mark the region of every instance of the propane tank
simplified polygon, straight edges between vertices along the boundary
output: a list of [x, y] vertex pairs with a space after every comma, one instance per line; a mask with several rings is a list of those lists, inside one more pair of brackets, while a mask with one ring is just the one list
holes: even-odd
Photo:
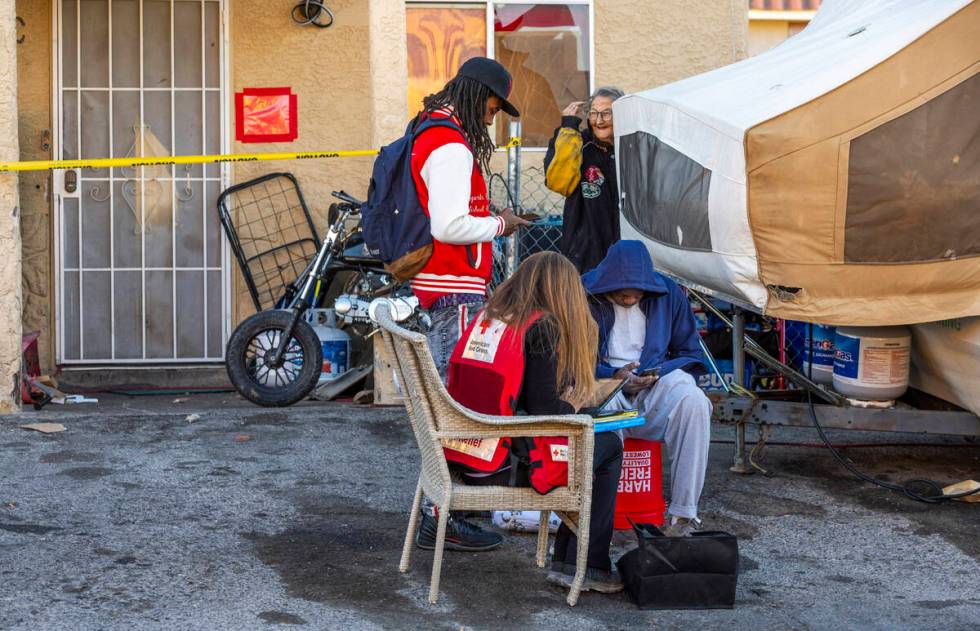
[[344, 374], [349, 369], [350, 353], [350, 335], [345, 331], [336, 327], [336, 317], [333, 309], [309, 309], [309, 321], [320, 342], [323, 356], [322, 370], [318, 382], [322, 383], [333, 380]]
[[849, 398], [867, 401], [891, 401], [903, 395], [908, 386], [910, 358], [911, 334], [908, 328], [900, 326], [888, 327], [841, 327], [837, 329], [835, 342], [836, 354], [834, 365], [833, 384], [835, 390]]

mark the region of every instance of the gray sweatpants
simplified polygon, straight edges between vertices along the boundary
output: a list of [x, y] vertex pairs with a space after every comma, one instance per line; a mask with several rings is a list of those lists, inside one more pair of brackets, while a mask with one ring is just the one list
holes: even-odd
[[647, 421], [644, 425], [624, 430], [625, 437], [629, 437], [664, 442], [670, 462], [670, 491], [669, 514], [676, 517], [695, 518], [698, 514], [698, 503], [703, 488], [710, 442], [710, 421], [712, 405], [690, 374], [680, 370], [674, 370], [663, 377], [652, 387], [632, 397], [621, 394], [608, 405], [606, 409], [622, 409], [637, 408]]

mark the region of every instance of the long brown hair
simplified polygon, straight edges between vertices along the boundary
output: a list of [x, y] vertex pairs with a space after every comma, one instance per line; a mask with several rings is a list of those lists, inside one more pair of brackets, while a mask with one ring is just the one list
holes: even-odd
[[576, 268], [566, 257], [554, 252], [539, 252], [525, 259], [513, 275], [496, 289], [485, 307], [487, 317], [503, 321], [511, 326], [521, 326], [536, 312], [541, 312], [552, 324], [556, 337], [553, 341], [558, 354], [557, 376], [560, 397], [571, 387], [570, 395], [562, 396], [578, 407], [590, 401], [595, 388], [595, 370], [598, 340], [598, 328], [590, 313], [585, 292]]

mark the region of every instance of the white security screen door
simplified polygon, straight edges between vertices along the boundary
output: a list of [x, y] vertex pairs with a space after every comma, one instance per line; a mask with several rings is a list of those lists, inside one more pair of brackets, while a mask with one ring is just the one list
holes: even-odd
[[[183, 165], [61, 171], [55, 179], [58, 288], [58, 358], [61, 363], [151, 363], [219, 361], [223, 358], [227, 296], [223, 246], [215, 205], [223, 181], [220, 165]], [[221, 0], [59, 0], [57, 80], [58, 158], [143, 157], [221, 153], [224, 134], [222, 4]]]

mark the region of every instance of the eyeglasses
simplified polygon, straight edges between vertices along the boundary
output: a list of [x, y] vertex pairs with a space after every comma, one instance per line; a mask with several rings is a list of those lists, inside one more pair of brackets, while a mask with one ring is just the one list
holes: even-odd
[[612, 110], [606, 110], [601, 112], [597, 111], [589, 111], [588, 116], [589, 120], [597, 121], [611, 121], [613, 113]]

